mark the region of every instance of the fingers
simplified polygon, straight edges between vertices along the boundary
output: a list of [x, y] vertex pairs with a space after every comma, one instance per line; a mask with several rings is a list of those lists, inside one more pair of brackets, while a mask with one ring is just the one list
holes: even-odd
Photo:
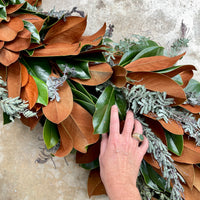
[[[144, 133], [143, 132], [142, 124], [137, 120], [134, 120], [134, 125], [135, 125], [134, 129], [133, 134], [135, 133], [140, 134]], [[133, 137], [133, 140], [138, 144], [139, 143], [138, 139], [137, 139]]]
[[148, 148], [149, 144], [149, 143], [146, 137], [144, 135], [144, 139], [140, 146], [139, 145], [140, 150], [143, 154], [143, 156], [146, 152]]
[[126, 117], [124, 126], [122, 134], [125, 135], [125, 136], [130, 138], [133, 130], [134, 124], [134, 116], [132, 111], [128, 111]]
[[106, 134], [102, 134], [102, 137], [100, 149], [100, 155], [103, 155], [106, 149], [108, 140], [108, 137], [107, 132]]
[[118, 109], [116, 105], [114, 105], [114, 107], [113, 105], [111, 109], [110, 124], [110, 136], [109, 134], [110, 139], [116, 138], [118, 136], [120, 128], [119, 120]]

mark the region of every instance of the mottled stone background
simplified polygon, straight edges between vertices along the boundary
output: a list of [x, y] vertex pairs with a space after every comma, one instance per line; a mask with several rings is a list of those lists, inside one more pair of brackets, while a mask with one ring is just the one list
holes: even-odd
[[[133, 34], [138, 34], [150, 37], [166, 48], [169, 48], [173, 41], [180, 36], [180, 31], [181, 21], [183, 20], [188, 29], [187, 35], [190, 39], [189, 48], [187, 48], [187, 54], [181, 62], [187, 64], [192, 64], [200, 69], [200, 5], [198, 0], [190, 0], [186, 1], [178, 0], [170, 0], [166, 1], [154, 0], [56, 0], [52, 1], [48, 0], [43, 0], [43, 4], [42, 8], [46, 11], [52, 10], [55, 6], [55, 10], [70, 10], [75, 6], [84, 11], [88, 16], [88, 25], [86, 33], [91, 34], [98, 30], [104, 22], [115, 25], [115, 31], [112, 39], [118, 42], [125, 37], [129, 37]], [[89, 199], [87, 195], [87, 182], [88, 172], [74, 163], [74, 155], [67, 156], [68, 165], [60, 158], [55, 158], [56, 168], [55, 170], [53, 164], [50, 160], [45, 165], [40, 165], [34, 162], [37, 158], [43, 145], [43, 143], [37, 139], [42, 136], [42, 128], [38, 125], [34, 131], [31, 131], [17, 120], [15, 122], [4, 126], [0, 124], [1, 129], [0, 134], [0, 200], [85, 200]], [[103, 200], [108, 199], [105, 195], [98, 197], [92, 197], [91, 200]], [[199, 79], [199, 73], [195, 72], [195, 78]], [[2, 115], [0, 115], [0, 121], [2, 121]]]

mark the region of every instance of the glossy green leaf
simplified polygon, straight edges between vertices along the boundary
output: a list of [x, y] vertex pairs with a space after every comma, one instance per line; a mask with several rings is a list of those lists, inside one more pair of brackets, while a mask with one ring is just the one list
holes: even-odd
[[148, 47], [144, 49], [137, 54], [132, 61], [132, 62], [140, 58], [147, 57], [156, 56], [163, 55], [164, 48], [159, 46], [155, 46], [151, 47]]
[[47, 149], [50, 149], [56, 145], [59, 141], [59, 133], [57, 127], [57, 125], [53, 123], [47, 119], [46, 119], [43, 130], [43, 135], [44, 141], [46, 145]]
[[146, 43], [146, 45], [137, 44], [133, 46], [130, 47], [128, 51], [128, 52], [125, 53], [122, 57], [119, 64], [120, 66], [124, 66], [130, 63], [137, 54], [144, 49], [148, 47], [157, 46], [159, 45], [153, 41], [149, 40]]
[[34, 79], [36, 83], [38, 90], [38, 96], [37, 103], [39, 103], [46, 106], [48, 105], [48, 88], [45, 82], [34, 76], [32, 76]]
[[195, 92], [199, 94], [200, 92], [200, 82], [196, 80], [192, 79], [191, 79], [186, 87], [185, 89], [184, 87], [184, 91], [187, 92]]
[[147, 162], [143, 160], [141, 164], [140, 171], [142, 174], [144, 178], [146, 184], [151, 188], [158, 191], [165, 191], [170, 192], [171, 190], [170, 188], [166, 188], [166, 180], [157, 173]]
[[87, 61], [81, 61], [70, 59], [71, 60], [67, 59], [65, 59], [59, 58], [61, 59], [56, 59], [56, 62], [59, 67], [63, 72], [66, 66], [68, 66], [70, 68], [74, 68], [75, 74], [74, 73], [73, 77], [83, 79], [90, 79], [91, 77], [89, 71], [89, 66]]
[[4, 125], [9, 123], [13, 121], [10, 120], [10, 117], [7, 113], [3, 112], [3, 123]]
[[115, 104], [115, 89], [110, 85], [108, 86], [107, 86], [97, 101], [96, 106], [95, 112], [93, 116], [93, 120], [94, 134], [101, 134], [106, 133], [109, 131], [110, 115], [111, 106]]
[[155, 72], [160, 73], [167, 73], [172, 71], [182, 66], [171, 66], [173, 67], [169, 67], [169, 68], [157, 71]]
[[31, 32], [31, 43], [35, 43], [40, 44], [40, 36], [38, 31], [35, 26], [35, 25], [30, 22], [23, 20], [24, 24], [24, 27]]
[[99, 167], [99, 159], [97, 159], [89, 163], [84, 164], [80, 164], [81, 167], [88, 170], [91, 170]]
[[95, 105], [86, 101], [79, 99], [74, 98], [75, 103], [76, 102], [84, 108], [92, 115], [94, 114], [95, 110]]
[[120, 120], [124, 120], [126, 115], [127, 107], [127, 102], [124, 96], [120, 91], [116, 91], [115, 98], [115, 104], [117, 105], [119, 113], [119, 116]]
[[0, 18], [4, 19], [5, 21], [7, 18], [6, 7], [1, 0], [0, 5]]
[[29, 74], [33, 76], [35, 76], [37, 77], [46, 83], [47, 80], [51, 73], [51, 67], [49, 63], [48, 59], [44, 58], [24, 58], [19, 61], [23, 64], [24, 64], [27, 69]]
[[82, 53], [78, 55], [73, 58], [75, 60], [83, 61], [94, 62], [106, 62], [105, 58], [101, 52], [88, 53], [86, 52], [84, 53]]
[[173, 134], [166, 130], [165, 129], [165, 134], [167, 143], [168, 149], [169, 150], [178, 156], [181, 156], [184, 146], [183, 145], [183, 135], [177, 135]]
[[12, 5], [25, 3], [27, 1], [23, 0], [9, 0], [9, 4]]
[[26, 49], [25, 52], [30, 56], [32, 56], [34, 52], [34, 49], [30, 50]]

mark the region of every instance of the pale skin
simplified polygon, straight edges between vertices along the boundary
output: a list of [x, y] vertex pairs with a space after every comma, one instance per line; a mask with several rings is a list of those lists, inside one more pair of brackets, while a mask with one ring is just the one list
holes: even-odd
[[99, 162], [100, 160], [100, 172], [101, 178], [103, 182], [107, 193], [110, 200], [142, 200], [137, 187], [136, 182], [137, 178], [142, 159], [148, 148], [148, 141], [145, 136], [143, 141], [139, 146], [139, 141], [131, 136], [135, 133], [143, 134], [142, 124], [138, 120], [134, 119], [134, 114], [130, 111], [128, 111], [126, 117], [124, 127], [122, 133], [120, 133], [120, 123], [118, 113], [118, 108], [114, 105], [111, 109], [110, 126], [109, 137], [108, 134], [103, 134], [102, 137], [100, 153]]

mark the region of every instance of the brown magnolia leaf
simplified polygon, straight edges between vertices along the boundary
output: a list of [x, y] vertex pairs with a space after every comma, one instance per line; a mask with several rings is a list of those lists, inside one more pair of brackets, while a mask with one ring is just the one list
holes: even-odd
[[38, 89], [36, 84], [35, 81], [31, 75], [29, 75], [28, 82], [25, 87], [21, 88], [21, 98], [26, 101], [28, 101], [29, 105], [29, 109], [32, 109], [33, 107], [36, 103], [38, 96]]
[[126, 80], [126, 76], [127, 72], [126, 69], [120, 66], [119, 66], [115, 65], [117, 66], [112, 67], [113, 73], [111, 78], [111, 82], [116, 86], [120, 88], [125, 86], [126, 82], [127, 82]]
[[45, 21], [45, 19], [43, 19], [36, 15], [30, 14], [26, 13], [28, 14], [21, 14], [16, 17], [18, 17], [23, 20], [27, 21], [35, 25], [36, 29], [40, 32], [41, 29]]
[[184, 65], [180, 67], [169, 72], [163, 74], [165, 75], [172, 78], [173, 77], [179, 74], [184, 71], [187, 71], [196, 70], [195, 66], [191, 65]]
[[153, 113], [148, 113], [147, 115], [143, 114], [146, 116], [154, 120], [156, 120], [160, 123], [163, 127], [164, 128], [170, 132], [176, 135], [183, 135], [184, 133], [183, 129], [180, 123], [175, 121], [176, 120], [170, 119], [169, 120], [167, 124], [163, 119], [157, 120], [156, 117]]
[[183, 83], [181, 86], [183, 88], [185, 88], [186, 87], [193, 76], [193, 71], [191, 70], [189, 71], [184, 71], [180, 73], [181, 78]]
[[6, 12], [7, 14], [11, 14], [20, 9], [24, 4], [23, 2], [22, 4], [8, 5], [6, 8]]
[[193, 186], [192, 191], [187, 185], [183, 184], [182, 185], [184, 189], [184, 200], [198, 200], [200, 196], [200, 192], [194, 187]]
[[16, 62], [14, 63], [7, 68], [7, 85], [8, 93], [8, 97], [13, 97], [11, 98], [19, 97], [21, 92], [21, 67], [19, 62]]
[[152, 154], [148, 153], [146, 153], [144, 157], [144, 160], [149, 164], [154, 167], [158, 169], [160, 169], [160, 167], [157, 161], [157, 159], [156, 161]]
[[0, 64], [0, 75], [3, 81], [6, 81], [7, 79], [7, 67], [4, 66]]
[[8, 22], [4, 22], [0, 23], [0, 40], [5, 41], [11, 41], [17, 36], [18, 32], [22, 31], [24, 28], [24, 24], [22, 20], [20, 18], [16, 17], [14, 18], [13, 18]]
[[25, 27], [24, 30], [18, 33], [17, 37], [12, 41], [11, 42], [7, 42], [4, 46], [5, 48], [15, 52], [21, 51], [26, 49], [30, 46], [31, 40], [31, 33], [32, 32], [28, 31]]
[[93, 196], [94, 195], [99, 195], [106, 194], [106, 191], [104, 186], [101, 180], [100, 173], [100, 169], [99, 168], [91, 170], [88, 178], [88, 193], [89, 197]]
[[165, 69], [170, 67], [174, 65], [179, 59], [185, 55], [185, 53], [182, 54], [174, 57], [158, 56], [156, 56], [140, 58], [141, 59], [136, 60], [125, 66], [125, 69], [128, 71], [136, 72], [143, 71], [156, 71]]
[[44, 44], [40, 43], [41, 44], [31, 43], [29, 47], [28, 46], [28, 50], [33, 49], [35, 49], [40, 48], [46, 46]]
[[78, 151], [76, 153], [76, 163], [82, 164], [87, 163], [89, 163], [97, 159], [98, 159], [100, 152], [100, 140], [98, 140], [98, 142], [89, 146], [87, 150], [87, 153], [82, 153]]
[[60, 97], [60, 101], [58, 102], [57, 103], [56, 99], [52, 101], [49, 101], [48, 105], [45, 107], [43, 107], [43, 112], [47, 119], [56, 124], [58, 124], [60, 123], [68, 117], [72, 110], [73, 106], [73, 97], [70, 86], [69, 86], [67, 82], [64, 82], [63, 85], [58, 88], [59, 89], [58, 92]]
[[57, 22], [47, 33], [44, 39], [44, 43], [46, 44], [61, 43], [67, 43], [69, 44], [78, 43], [81, 37], [85, 30], [87, 21], [87, 17], [83, 18], [84, 17], [73, 16], [71, 16], [66, 18], [66, 22], [62, 19]]
[[86, 45], [91, 45], [96, 46], [100, 43], [102, 39], [105, 34], [106, 28], [106, 24], [105, 22], [101, 29], [94, 34], [90, 36], [82, 36], [81, 38], [81, 42], [80, 40], [81, 44], [81, 48], [82, 47]]
[[114, 60], [112, 57], [111, 59], [113, 60], [114, 64], [118, 65], [123, 55], [121, 54], [119, 55], [114, 55]]
[[86, 85], [93, 86], [101, 84], [105, 82], [111, 77], [113, 72], [111, 67], [110, 65], [106, 63], [104, 63], [95, 65], [89, 67], [89, 71], [91, 76], [91, 78], [87, 80], [76, 78], [70, 78], [73, 80], [81, 84]]
[[[90, 115], [88, 111], [87, 111], [78, 104], [74, 102], [72, 111], [70, 114], [64, 121], [59, 124], [58, 123], [58, 127], [61, 139], [62, 146], [63, 146], [67, 145], [66, 144], [62, 142], [62, 138], [68, 137], [72, 143], [74, 148], [79, 151], [83, 153], [86, 153], [87, 151], [86, 147], [97, 142], [99, 138], [99, 134], [93, 134], [92, 116]], [[62, 147], [61, 148], [65, 149], [68, 147], [64, 148]], [[57, 153], [56, 151], [56, 155], [58, 155]], [[59, 147], [58, 152], [60, 149]]]
[[0, 48], [1, 50], [4, 46], [4, 42], [2, 41], [0, 41]]
[[194, 139], [189, 137], [185, 135], [184, 138], [184, 147], [186, 147], [198, 153], [200, 153], [200, 147], [196, 145], [196, 143]]
[[44, 57], [61, 56], [74, 55], [78, 55], [80, 52], [80, 48], [78, 43], [74, 44], [60, 43], [55, 43], [53, 44], [49, 44], [44, 47], [46, 48], [35, 49], [34, 53], [33, 53], [32, 57]]
[[184, 90], [174, 81], [170, 78], [162, 74], [157, 73], [153, 72], [132, 72], [127, 75], [127, 77], [132, 79], [135, 82], [130, 82], [130, 84], [139, 85], [145, 85], [146, 88], [153, 91], [166, 92], [168, 96], [174, 98], [174, 102], [175, 101], [173, 105], [177, 105], [181, 104], [186, 100], [186, 96]]
[[175, 162], [175, 166], [176, 168], [182, 176], [190, 189], [194, 188], [193, 187], [194, 182], [195, 178], [195, 173], [194, 168], [192, 164], [188, 164]]
[[200, 168], [198, 166], [194, 165], [194, 170], [195, 174], [194, 185], [196, 189], [200, 192]]
[[42, 0], [25, 0], [33, 6], [38, 6], [36, 7], [41, 6], [42, 2]]
[[191, 112], [192, 113], [196, 113], [194, 114], [200, 113], [200, 106], [198, 105], [193, 106], [188, 104], [181, 104], [183, 105], [178, 105], [181, 107]]
[[21, 87], [24, 87], [28, 82], [29, 77], [28, 72], [25, 66], [21, 63], [20, 62], [21, 70]]
[[17, 61], [19, 57], [19, 53], [17, 52], [13, 52], [8, 50], [4, 48], [0, 50], [0, 63], [4, 65], [4, 66], [8, 66]]

